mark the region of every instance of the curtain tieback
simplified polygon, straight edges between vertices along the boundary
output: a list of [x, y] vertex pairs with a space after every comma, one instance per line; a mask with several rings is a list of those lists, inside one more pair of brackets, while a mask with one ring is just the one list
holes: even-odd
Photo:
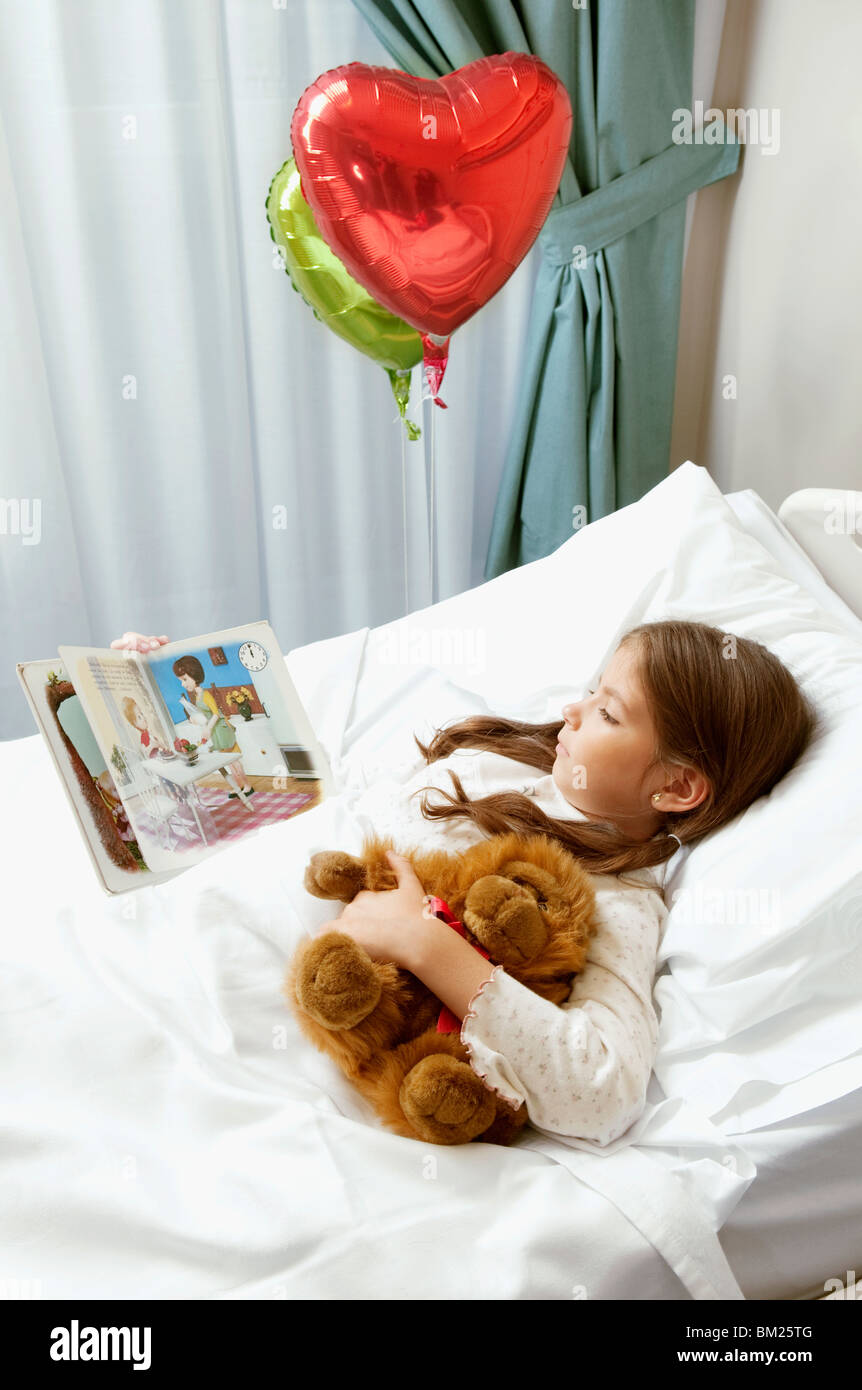
[[552, 266], [561, 267], [573, 264], [576, 247], [583, 247], [588, 257], [683, 200], [692, 192], [734, 172], [738, 164], [741, 144], [724, 128], [724, 143], [671, 145], [606, 185], [573, 202], [552, 209], [539, 235], [539, 242], [545, 258]]

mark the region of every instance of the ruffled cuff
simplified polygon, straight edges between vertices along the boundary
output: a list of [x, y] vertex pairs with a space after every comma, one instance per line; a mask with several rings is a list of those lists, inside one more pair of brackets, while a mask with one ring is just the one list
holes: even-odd
[[472, 1020], [477, 1019], [481, 1029], [481, 1021], [484, 1011], [483, 1000], [492, 1005], [495, 998], [499, 999], [500, 989], [493, 986], [506, 976], [502, 965], [497, 965], [470, 1000], [461, 1026], [460, 1039], [467, 1051], [470, 1065], [486, 1087], [515, 1110], [519, 1109], [525, 1098], [507, 1089], [507, 1083], [499, 1074], [497, 1062], [502, 1060], [481, 1041], [477, 1028], [471, 1028]]

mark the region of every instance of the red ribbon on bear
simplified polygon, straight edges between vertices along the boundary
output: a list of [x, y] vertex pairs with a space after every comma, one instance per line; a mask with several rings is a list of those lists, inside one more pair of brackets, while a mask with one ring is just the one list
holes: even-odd
[[[462, 937], [466, 940], [466, 933], [462, 922], [455, 918], [445, 900], [434, 895], [428, 895], [428, 906], [434, 915], [445, 922]], [[436, 1028], [436, 1032], [447, 1034], [460, 1031], [462, 1021], [455, 1016], [453, 1012], [444, 1005], [440, 1010]], [[475, 942], [469, 942], [471, 946], [488, 961], [491, 955]]]

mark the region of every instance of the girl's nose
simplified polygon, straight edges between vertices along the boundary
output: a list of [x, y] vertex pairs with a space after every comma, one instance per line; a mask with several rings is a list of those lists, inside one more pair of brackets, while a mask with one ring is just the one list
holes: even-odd
[[578, 706], [574, 703], [570, 703], [563, 707], [562, 712], [563, 717], [566, 723], [574, 725], [578, 717]]

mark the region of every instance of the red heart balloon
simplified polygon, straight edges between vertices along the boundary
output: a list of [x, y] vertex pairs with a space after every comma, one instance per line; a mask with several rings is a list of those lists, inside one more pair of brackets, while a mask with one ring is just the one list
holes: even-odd
[[572, 115], [568, 95], [560, 79], [540, 60], [527, 54], [509, 53], [482, 58], [438, 80], [424, 80], [393, 69], [351, 63], [325, 73], [303, 92], [292, 118], [291, 135], [303, 192], [327, 244], [373, 297], [420, 332], [444, 338], [470, 318], [501, 288], [531, 247], [551, 207], [567, 157]]

